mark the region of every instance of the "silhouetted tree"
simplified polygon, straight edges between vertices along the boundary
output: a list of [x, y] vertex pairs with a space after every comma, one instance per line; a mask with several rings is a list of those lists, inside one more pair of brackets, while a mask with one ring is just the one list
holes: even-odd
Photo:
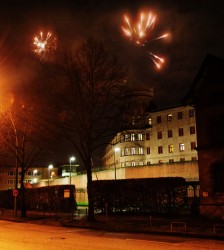
[[54, 87], [59, 95], [54, 102], [56, 109], [58, 113], [59, 127], [63, 134], [72, 144], [87, 172], [87, 185], [89, 209], [88, 220], [94, 220], [94, 210], [92, 186], [92, 175], [93, 157], [98, 147], [115, 132], [115, 128], [118, 124], [118, 118], [120, 114], [120, 105], [125, 87], [125, 79], [126, 71], [125, 67], [119, 64], [117, 60], [112, 57], [105, 49], [104, 45], [100, 42], [90, 38], [74, 51], [64, 51], [57, 63], [57, 73], [55, 73]]

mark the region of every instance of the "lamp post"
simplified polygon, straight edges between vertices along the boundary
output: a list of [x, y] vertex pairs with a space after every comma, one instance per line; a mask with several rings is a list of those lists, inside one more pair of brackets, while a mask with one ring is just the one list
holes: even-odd
[[50, 172], [52, 168], [53, 170], [53, 165], [51, 163], [48, 167], [48, 186], [49, 186]]
[[114, 150], [114, 167], [115, 181], [116, 179], [116, 152], [119, 152], [120, 150], [120, 148], [119, 147], [115, 147]]
[[69, 158], [70, 168], [70, 182], [69, 182], [71, 186], [71, 164], [74, 160], [75, 162], [75, 157], [73, 156]]

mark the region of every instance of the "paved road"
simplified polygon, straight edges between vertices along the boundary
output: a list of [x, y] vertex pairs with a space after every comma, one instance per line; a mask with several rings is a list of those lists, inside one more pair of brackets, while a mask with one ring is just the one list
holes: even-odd
[[171, 249], [176, 250], [220, 250], [224, 249], [224, 241], [187, 238], [168, 236], [163, 236], [144, 234], [114, 233], [100, 231], [96, 231], [87, 229], [67, 228], [55, 226], [40, 225], [27, 223], [4, 221], [0, 221], [0, 250], [60, 250], [68, 249], [83, 250], [89, 249], [100, 250], [139, 250], [137, 249], [167, 250]]

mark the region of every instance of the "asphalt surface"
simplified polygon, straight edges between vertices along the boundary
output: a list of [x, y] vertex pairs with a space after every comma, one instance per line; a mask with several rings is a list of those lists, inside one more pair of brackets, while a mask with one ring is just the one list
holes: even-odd
[[151, 215], [153, 216], [145, 215], [111, 215], [95, 214], [95, 222], [88, 222], [86, 215], [86, 209], [81, 209], [73, 213], [62, 213], [35, 211], [27, 211], [27, 218], [21, 218], [19, 210], [16, 217], [13, 210], [8, 210], [0, 209], [0, 220], [8, 220], [16, 222], [24, 222], [42, 225], [52, 225], [66, 227], [70, 227], [87, 228], [95, 230], [102, 230], [112, 232], [144, 233], [149, 234], [171, 235], [189, 237], [224, 240], [224, 221], [211, 220], [198, 216], [183, 215], [175, 216], [159, 216]]

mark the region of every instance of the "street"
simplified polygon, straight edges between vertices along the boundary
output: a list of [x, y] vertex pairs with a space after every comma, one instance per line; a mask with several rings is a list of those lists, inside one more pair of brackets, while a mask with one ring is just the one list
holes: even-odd
[[82, 249], [82, 250], [87, 249], [107, 250], [111, 249], [130, 250], [146, 249], [159, 250], [167, 250], [171, 249], [176, 250], [199, 250], [224, 249], [224, 241], [190, 238], [144, 234], [114, 233], [87, 229], [69, 228], [62, 227], [18, 222], [0, 221], [0, 250], [42, 250], [73, 249], [77, 250]]

